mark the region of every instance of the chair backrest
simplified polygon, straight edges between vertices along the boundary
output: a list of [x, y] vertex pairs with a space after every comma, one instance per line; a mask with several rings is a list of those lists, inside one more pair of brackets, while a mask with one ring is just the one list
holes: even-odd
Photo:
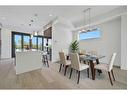
[[90, 50], [91, 55], [97, 55], [97, 51], [92, 50], [91, 52]]
[[80, 50], [81, 55], [82, 54], [86, 54], [86, 50]]
[[59, 52], [60, 62], [60, 64], [62, 64], [66, 65], [66, 59], [64, 53], [65, 52]]
[[79, 70], [80, 66], [80, 64], [79, 55], [76, 53], [71, 53], [70, 55], [71, 63], [71, 67], [74, 69]]
[[117, 53], [113, 53], [110, 60], [109, 65], [108, 71], [111, 71], [112, 70], [114, 61]]

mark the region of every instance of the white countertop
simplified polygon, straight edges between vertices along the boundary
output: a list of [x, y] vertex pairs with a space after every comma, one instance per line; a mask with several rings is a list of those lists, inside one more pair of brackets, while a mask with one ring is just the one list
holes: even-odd
[[22, 53], [35, 52], [43, 52], [39, 50], [18, 50], [20, 51], [16, 51], [16, 53]]

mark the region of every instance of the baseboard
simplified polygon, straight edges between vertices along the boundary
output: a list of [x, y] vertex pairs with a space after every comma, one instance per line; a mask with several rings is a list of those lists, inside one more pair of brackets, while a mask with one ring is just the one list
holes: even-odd
[[112, 67], [119, 68], [121, 67], [119, 66], [113, 65], [115, 66]]

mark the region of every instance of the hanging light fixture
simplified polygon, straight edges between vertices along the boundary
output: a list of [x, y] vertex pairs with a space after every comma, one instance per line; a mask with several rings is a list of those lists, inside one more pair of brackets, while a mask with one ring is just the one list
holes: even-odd
[[[29, 26], [32, 27], [33, 25], [33, 23], [34, 25], [37, 19], [38, 14], [34, 14], [33, 20], [32, 18], [30, 21]], [[40, 31], [33, 31], [31, 34], [31, 37], [30, 37], [32, 40], [33, 36], [38, 36], [39, 32]]]
[[39, 31], [35, 31], [34, 34], [36, 36], [37, 36]]
[[83, 11], [84, 13], [84, 28], [83, 28], [79, 31], [84, 32], [89, 32], [98, 30], [98, 28], [92, 28], [91, 25], [91, 8], [88, 8]]

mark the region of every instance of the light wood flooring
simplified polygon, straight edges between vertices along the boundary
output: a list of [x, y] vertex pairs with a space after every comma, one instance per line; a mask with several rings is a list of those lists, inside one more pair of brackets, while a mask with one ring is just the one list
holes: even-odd
[[87, 74], [86, 71], [81, 72], [80, 84], [75, 83], [77, 82], [77, 73], [75, 70], [72, 74], [72, 78], [70, 79], [69, 80], [70, 69], [67, 70], [67, 74], [68, 75], [64, 76], [64, 70], [63, 68], [61, 72], [58, 72], [59, 68], [59, 64], [57, 63], [51, 63], [50, 61], [50, 67], [43, 66], [42, 69], [32, 71], [17, 75], [16, 74], [14, 63], [14, 60], [1, 60], [0, 63], [0, 89], [127, 89], [127, 71], [123, 70], [121, 70], [118, 68], [114, 68], [114, 74], [116, 78], [116, 81], [115, 81], [113, 86], [112, 87], [109, 81], [107, 72], [102, 71], [104, 72], [99, 76], [97, 73], [96, 80], [92, 80], [91, 78], [87, 78]]

